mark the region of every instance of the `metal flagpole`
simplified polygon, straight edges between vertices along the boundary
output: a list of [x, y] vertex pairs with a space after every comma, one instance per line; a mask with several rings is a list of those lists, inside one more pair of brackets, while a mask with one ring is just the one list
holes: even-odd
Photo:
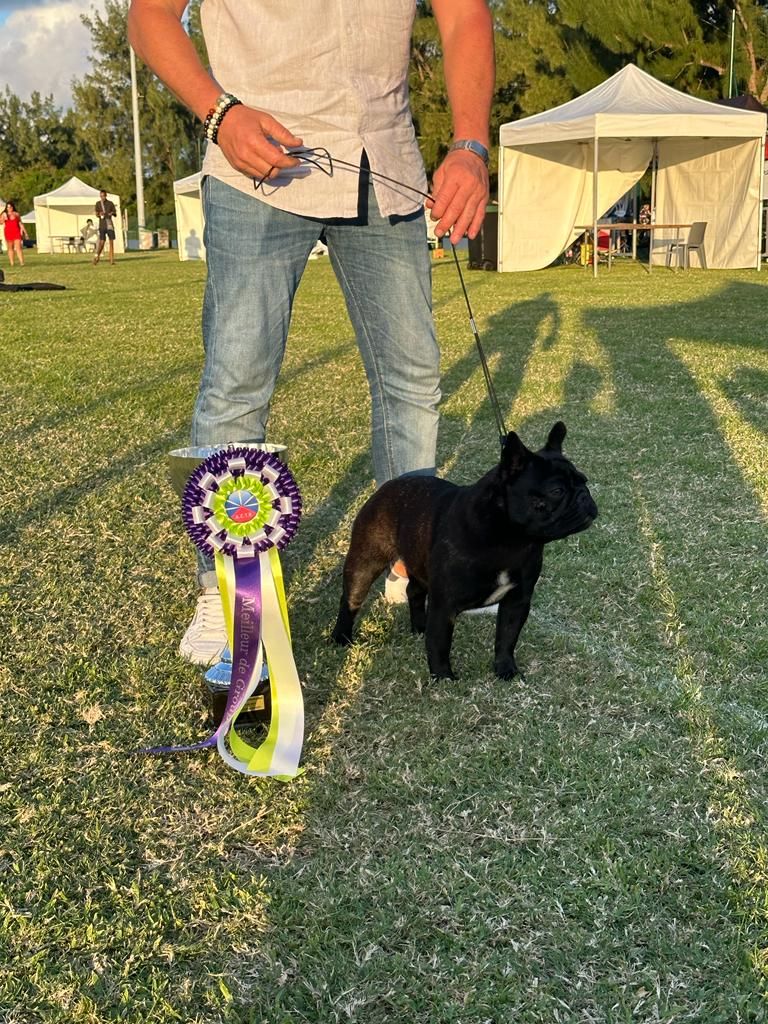
[[731, 34], [730, 43], [729, 76], [728, 91], [728, 98], [733, 97], [734, 71], [734, 59], [735, 37], [735, 26], [736, 10], [734, 5], [732, 12]]
[[143, 182], [143, 172], [140, 137], [137, 86], [136, 62], [133, 48], [129, 46], [130, 58], [131, 87], [133, 130], [135, 177], [139, 239], [142, 231], [145, 227], [145, 216]]

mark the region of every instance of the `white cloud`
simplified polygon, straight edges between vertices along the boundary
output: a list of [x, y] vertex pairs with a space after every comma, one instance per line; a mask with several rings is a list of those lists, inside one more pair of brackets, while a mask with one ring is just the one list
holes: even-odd
[[80, 15], [91, 11], [94, 6], [101, 7], [101, 2], [94, 5], [93, 0], [60, 0], [47, 4], [19, 5], [5, 18], [0, 39], [0, 88], [7, 86], [24, 101], [36, 90], [44, 96], [52, 93], [57, 106], [71, 106], [71, 81], [73, 77], [81, 78], [89, 69], [91, 42], [89, 32], [80, 20]]

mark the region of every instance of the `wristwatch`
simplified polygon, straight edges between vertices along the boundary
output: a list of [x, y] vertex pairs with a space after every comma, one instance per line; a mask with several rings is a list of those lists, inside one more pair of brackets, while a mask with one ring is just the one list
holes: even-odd
[[467, 150], [473, 153], [482, 159], [487, 167], [489, 163], [489, 154], [488, 150], [484, 145], [477, 141], [472, 139], [462, 139], [456, 141], [449, 147], [448, 152], [459, 150]]

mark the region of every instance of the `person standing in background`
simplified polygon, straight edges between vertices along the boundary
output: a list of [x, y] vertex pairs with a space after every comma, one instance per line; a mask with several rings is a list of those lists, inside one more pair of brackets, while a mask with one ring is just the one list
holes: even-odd
[[115, 232], [114, 223], [117, 213], [114, 203], [107, 198], [106, 190], [100, 190], [99, 199], [95, 206], [95, 212], [99, 219], [98, 229], [99, 235], [99, 241], [93, 261], [94, 265], [98, 264], [106, 241], [109, 241], [108, 251], [110, 264], [114, 266], [114, 248]]
[[[193, 446], [265, 441], [270, 402], [284, 355], [294, 295], [314, 246], [322, 239], [344, 296], [368, 379], [372, 406], [372, 458], [377, 484], [406, 473], [435, 473], [439, 394], [439, 356], [431, 310], [431, 268], [422, 195], [428, 186], [409, 107], [408, 78], [415, 0], [340, 0], [332, 5], [285, 3], [281, 0], [205, 0], [200, 13], [211, 69], [204, 68], [181, 22], [188, 0], [132, 0], [128, 20], [129, 41], [137, 54], [200, 119], [208, 142], [202, 170], [207, 278], [203, 312], [204, 368], [192, 421]], [[486, 0], [431, 0], [440, 35], [455, 140], [435, 173], [429, 207], [437, 236], [476, 237], [483, 222], [489, 193], [488, 165], [489, 115], [495, 76], [492, 20]], [[180, 645], [181, 656], [201, 665], [216, 661], [227, 640], [213, 564], [199, 562], [200, 593], [196, 613]], [[304, 145], [314, 150], [316, 163], [301, 159]], [[406, 578], [401, 576], [397, 597], [404, 600]], [[319, 150], [326, 152], [326, 162], [317, 167]]]
[[22, 239], [29, 237], [13, 202], [9, 200], [0, 214], [0, 221], [3, 225], [3, 234], [7, 245], [10, 265], [14, 266], [14, 254], [18, 257], [19, 265], [24, 266]]

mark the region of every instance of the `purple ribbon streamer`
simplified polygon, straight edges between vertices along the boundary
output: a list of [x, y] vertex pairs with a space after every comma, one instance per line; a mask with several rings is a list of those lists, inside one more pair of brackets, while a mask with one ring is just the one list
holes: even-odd
[[262, 606], [260, 558], [234, 559], [235, 597], [233, 613], [234, 619], [231, 680], [226, 704], [220, 725], [210, 737], [196, 744], [175, 746], [160, 746], [139, 750], [139, 754], [158, 754], [192, 752], [216, 746], [220, 734], [226, 734], [253, 676], [261, 644]]

